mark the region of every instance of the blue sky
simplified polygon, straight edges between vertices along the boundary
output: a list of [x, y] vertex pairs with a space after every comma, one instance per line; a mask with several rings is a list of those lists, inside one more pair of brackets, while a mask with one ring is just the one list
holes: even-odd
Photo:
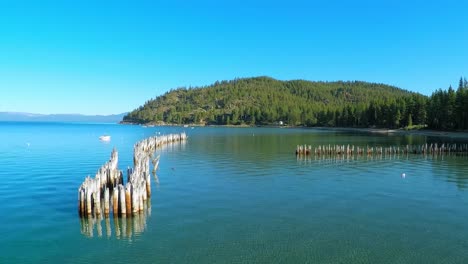
[[126, 112], [171, 89], [183, 86], [207, 85], [219, 80], [264, 75], [283, 80], [300, 79], [329, 81], [340, 80], [358, 80], [385, 83], [429, 95], [436, 89], [456, 85], [460, 76], [468, 75], [468, 21], [465, 17], [468, 10], [468, 1], [295, 1], [111, 1], [7, 1], [0, 2], [0, 111], [14, 111], [44, 113], [108, 114]]

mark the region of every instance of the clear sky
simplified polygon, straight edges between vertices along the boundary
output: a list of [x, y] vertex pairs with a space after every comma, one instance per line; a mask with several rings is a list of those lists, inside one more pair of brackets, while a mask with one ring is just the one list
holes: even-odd
[[385, 83], [429, 95], [436, 89], [456, 85], [460, 76], [468, 75], [468, 1], [412, 1], [408, 0], [368, 1], [312, 1], [218, 1], [117, 1], [37, 1], [5, 0], [0, 2], [0, 111], [13, 111], [43, 113], [109, 114], [130, 111], [152, 98], [176, 87], [208, 85], [218, 80], [264, 75], [283, 80], [298, 79], [331, 81], [338, 80], [358, 80]]

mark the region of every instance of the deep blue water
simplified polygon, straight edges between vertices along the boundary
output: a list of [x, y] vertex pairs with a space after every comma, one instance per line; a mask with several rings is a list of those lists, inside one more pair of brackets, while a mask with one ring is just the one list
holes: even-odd
[[[144, 127], [107, 124], [30, 123], [0, 122], [0, 213], [0, 263], [96, 263], [110, 260], [114, 263], [375, 263], [468, 263], [468, 158], [453, 156], [428, 157], [409, 155], [348, 159], [296, 159], [294, 152], [296, 144], [344, 144], [389, 146], [453, 140], [420, 136], [376, 135], [308, 129], [250, 128], [222, 128]], [[119, 151], [119, 168], [124, 169], [132, 164], [132, 150], [134, 142], [149, 136], [184, 131], [190, 139], [184, 144], [170, 145], [158, 151], [161, 157], [158, 173], [159, 184], [153, 181], [150, 211], [140, 216], [123, 220], [114, 218], [98, 220], [93, 224], [80, 218], [77, 213], [77, 189], [87, 175], [93, 176], [98, 168], [108, 160], [113, 146]], [[113, 137], [110, 143], [99, 142], [98, 137], [106, 133]], [[93, 226], [90, 233], [83, 232], [86, 226]]]

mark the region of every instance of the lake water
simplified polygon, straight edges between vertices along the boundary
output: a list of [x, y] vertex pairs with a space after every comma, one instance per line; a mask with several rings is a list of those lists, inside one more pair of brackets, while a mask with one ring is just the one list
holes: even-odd
[[[439, 138], [420, 136], [375, 135], [308, 129], [252, 128], [220, 128], [144, 127], [100, 124], [33, 123], [0, 123], [0, 263], [102, 263], [109, 260], [113, 263], [468, 263], [468, 158], [455, 156], [425, 157], [417, 155], [351, 159], [297, 159], [293, 152], [297, 144], [345, 144], [385, 146], [442, 142]], [[153, 181], [151, 203], [148, 211], [137, 218], [100, 220], [94, 224], [79, 218], [77, 211], [77, 189], [87, 175], [94, 175], [97, 169], [108, 160], [113, 146], [119, 150], [119, 168], [123, 169], [132, 164], [132, 149], [135, 142], [148, 136], [186, 131], [190, 139], [184, 144], [174, 144], [160, 150], [161, 159], [158, 172], [159, 184]], [[113, 140], [107, 144], [97, 140], [101, 134], [110, 134]]]

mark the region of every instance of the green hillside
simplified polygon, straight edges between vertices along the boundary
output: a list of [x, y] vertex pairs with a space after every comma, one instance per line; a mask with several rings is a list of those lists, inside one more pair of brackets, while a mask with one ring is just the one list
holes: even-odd
[[342, 126], [365, 127], [371, 126], [386, 127], [399, 127], [414, 124], [424, 124], [426, 117], [426, 107], [427, 97], [388, 85], [358, 81], [348, 82], [314, 82], [301, 80], [281, 81], [266, 77], [257, 77], [218, 82], [206, 87], [184, 88], [169, 91], [163, 95], [148, 101], [142, 106], [126, 115], [122, 121], [133, 123], [176, 124], [257, 125], [278, 124], [281, 120], [284, 124], [293, 125], [320, 126]]

